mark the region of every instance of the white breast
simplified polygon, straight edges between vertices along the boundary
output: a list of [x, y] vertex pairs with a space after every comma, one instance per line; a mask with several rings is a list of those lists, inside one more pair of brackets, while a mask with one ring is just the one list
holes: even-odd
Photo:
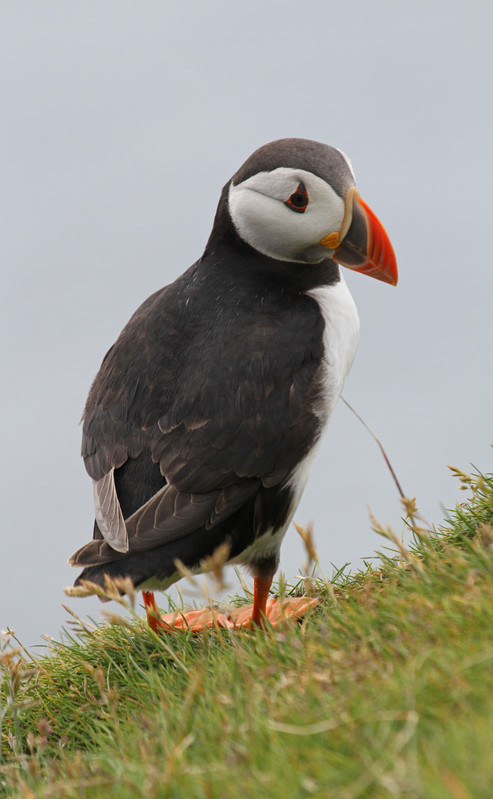
[[343, 388], [344, 383], [352, 365], [358, 344], [360, 324], [356, 306], [342, 275], [340, 281], [336, 284], [317, 288], [308, 291], [307, 295], [316, 300], [325, 323], [324, 338], [324, 362], [323, 367], [324, 395], [322, 413], [326, 425], [332, 413]]
[[323, 395], [321, 406], [318, 410], [322, 423], [322, 427], [319, 438], [292, 475], [289, 481], [293, 490], [292, 516], [296, 510], [302, 495], [327, 425], [341, 393], [355, 356], [359, 337], [359, 318], [354, 301], [342, 276], [340, 282], [334, 285], [318, 288], [306, 292], [317, 301], [325, 323], [324, 338], [324, 361], [322, 369]]

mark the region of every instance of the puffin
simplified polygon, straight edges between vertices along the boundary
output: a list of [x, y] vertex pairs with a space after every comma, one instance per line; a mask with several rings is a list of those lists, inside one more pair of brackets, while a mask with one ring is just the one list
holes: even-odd
[[[201, 573], [219, 551], [224, 563], [243, 565], [254, 578], [253, 603], [241, 614], [240, 626], [261, 627], [276, 619], [269, 592], [280, 558], [280, 546], [301, 498], [315, 456], [355, 356], [359, 335], [359, 318], [340, 266], [393, 285], [397, 283], [396, 257], [388, 236], [372, 209], [360, 198], [350, 160], [340, 149], [307, 139], [286, 138], [260, 146], [224, 186], [203, 256], [172, 283], [152, 294], [136, 311], [106, 355], [90, 390], [83, 416], [82, 457], [93, 484], [95, 517], [93, 539], [70, 557], [71, 566], [83, 568], [74, 585], [104, 587], [110, 579], [142, 591], [148, 623], [152, 629], [211, 626], [210, 618], [197, 623], [196, 612], [160, 615], [153, 592], [165, 590], [186, 572]], [[302, 613], [299, 597], [287, 613]]]

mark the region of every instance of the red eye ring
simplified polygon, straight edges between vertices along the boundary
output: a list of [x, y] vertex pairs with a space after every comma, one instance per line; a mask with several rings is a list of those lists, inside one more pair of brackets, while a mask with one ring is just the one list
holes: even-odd
[[300, 182], [297, 189], [284, 203], [284, 204], [297, 213], [304, 213], [308, 205], [309, 201], [306, 188], [303, 182]]

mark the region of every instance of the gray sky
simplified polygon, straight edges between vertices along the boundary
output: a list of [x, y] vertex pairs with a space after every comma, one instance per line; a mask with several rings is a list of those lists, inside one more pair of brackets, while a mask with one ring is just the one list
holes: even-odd
[[[80, 459], [80, 417], [89, 387], [103, 356], [135, 308], [154, 290], [176, 278], [202, 253], [222, 186], [256, 147], [275, 138], [297, 135], [341, 147], [352, 160], [361, 194], [386, 227], [397, 255], [401, 281], [396, 289], [357, 274], [345, 275], [361, 315], [361, 344], [344, 394], [381, 439], [404, 488], [431, 523], [442, 520], [441, 503], [450, 508], [463, 497], [446, 464], [491, 470], [493, 384], [491, 366], [493, 271], [491, 267], [492, 162], [491, 43], [493, 8], [490, 2], [279, 2], [167, 2], [127, 0], [36, 2], [11, 0], [0, 8], [1, 269], [2, 433], [2, 510], [0, 577], [0, 628], [13, 627], [27, 646], [39, 642], [42, 633], [56, 635], [67, 616], [60, 603], [67, 602], [78, 613], [99, 618], [102, 608], [96, 600], [68, 600], [61, 591], [77, 574], [66, 565], [68, 556], [91, 537], [93, 491]], [[400, 506], [392, 479], [374, 442], [343, 405], [338, 407], [295, 520], [302, 524], [313, 519], [322, 573], [351, 560], [354, 567], [383, 543], [370, 529], [367, 509], [401, 533]], [[283, 543], [281, 566], [290, 578], [296, 574], [304, 557], [294, 528]]]

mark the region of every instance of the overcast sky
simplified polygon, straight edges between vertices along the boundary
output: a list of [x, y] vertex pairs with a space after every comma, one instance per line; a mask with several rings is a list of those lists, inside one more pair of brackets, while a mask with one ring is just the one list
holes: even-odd
[[[208, 236], [221, 188], [251, 152], [265, 142], [290, 135], [311, 138], [340, 147], [351, 157], [361, 194], [386, 227], [397, 255], [400, 277], [397, 289], [355, 273], [346, 276], [361, 317], [361, 343], [344, 395], [381, 438], [406, 493], [417, 498], [422, 513], [433, 524], [443, 519], [440, 503], [450, 508], [463, 497], [446, 464], [491, 470], [493, 384], [491, 372], [493, 271], [492, 266], [492, 108], [491, 99], [493, 5], [489, 2], [284, 2], [102, 0], [98, 2], [6, 0], [0, 6], [1, 271], [2, 431], [1, 479], [3, 519], [0, 535], [0, 628], [13, 627], [25, 645], [40, 643], [43, 632], [56, 636], [67, 615], [60, 605], [66, 601], [76, 612], [99, 618], [102, 608], [96, 600], [67, 600], [62, 591], [77, 575], [67, 564], [68, 556], [92, 536], [92, 489], [80, 458], [80, 418], [88, 389], [102, 358], [134, 310], [150, 293], [174, 279], [200, 256]], [[383, 543], [371, 530], [367, 509], [401, 533], [401, 509], [394, 483], [374, 442], [343, 405], [338, 406], [295, 520], [302, 524], [313, 519], [322, 574], [349, 561], [357, 567]], [[282, 548], [281, 566], [290, 578], [297, 574], [304, 557], [296, 532], [291, 528]]]

